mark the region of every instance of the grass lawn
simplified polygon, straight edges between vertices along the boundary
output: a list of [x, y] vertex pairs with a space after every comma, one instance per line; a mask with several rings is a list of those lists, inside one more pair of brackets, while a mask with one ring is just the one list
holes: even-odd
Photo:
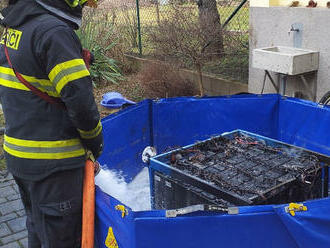
[[[242, 31], [248, 31], [249, 27], [249, 7], [242, 7], [229, 23], [225, 29], [231, 30]], [[157, 10], [156, 6], [140, 7], [140, 16], [141, 28], [147, 27], [151, 25], [157, 25], [158, 19]], [[115, 23], [120, 25], [127, 24], [127, 17], [135, 18], [136, 14], [136, 8], [129, 8], [127, 9], [123, 9], [116, 11], [116, 16]], [[221, 20], [221, 23], [224, 23], [237, 7], [233, 6], [218, 6], [218, 8]], [[159, 18], [160, 22], [163, 19], [171, 16], [172, 7], [169, 5], [159, 6]], [[196, 14], [192, 17], [198, 18], [198, 8], [196, 4], [192, 5], [185, 5], [182, 9], [186, 8], [193, 9]]]

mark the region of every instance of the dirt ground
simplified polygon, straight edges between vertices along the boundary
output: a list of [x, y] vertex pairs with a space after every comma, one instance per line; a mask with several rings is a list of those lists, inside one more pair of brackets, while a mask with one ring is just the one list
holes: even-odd
[[125, 80], [122, 81], [117, 84], [107, 83], [103, 83], [101, 86], [94, 89], [94, 94], [95, 100], [98, 106], [101, 117], [102, 118], [110, 114], [111, 110], [104, 107], [100, 104], [101, 101], [104, 94], [108, 92], [118, 92], [120, 93], [126, 98], [133, 101], [138, 102], [144, 99], [144, 91], [139, 81], [136, 77], [136, 73], [131, 75], [125, 76]]

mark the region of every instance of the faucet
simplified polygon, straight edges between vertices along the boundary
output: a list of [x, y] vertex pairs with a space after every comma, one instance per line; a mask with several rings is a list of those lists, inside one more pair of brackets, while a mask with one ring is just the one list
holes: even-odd
[[291, 27], [291, 28], [288, 33], [290, 35], [291, 32], [299, 32], [300, 31], [299, 28], [294, 28], [292, 24]]

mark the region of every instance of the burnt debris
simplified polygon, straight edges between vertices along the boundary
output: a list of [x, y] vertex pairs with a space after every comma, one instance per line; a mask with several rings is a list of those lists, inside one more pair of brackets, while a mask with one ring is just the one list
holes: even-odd
[[[321, 197], [321, 164], [317, 156], [310, 152], [285, 145], [276, 145], [277, 143], [268, 146], [264, 140], [251, 137], [243, 133], [238, 132], [228, 137], [221, 136], [202, 142], [198, 143], [188, 148], [174, 151], [167, 156], [165, 162], [173, 168], [179, 173], [186, 175], [190, 178], [198, 179], [199, 188], [203, 188], [200, 182], [208, 187], [201, 189], [206, 194], [216, 195], [214, 202], [219, 202], [219, 205], [242, 205], [275, 204], [300, 201], [317, 198]], [[218, 189], [220, 193], [208, 192], [209, 187]], [[189, 186], [194, 185], [193, 180], [189, 180]]]

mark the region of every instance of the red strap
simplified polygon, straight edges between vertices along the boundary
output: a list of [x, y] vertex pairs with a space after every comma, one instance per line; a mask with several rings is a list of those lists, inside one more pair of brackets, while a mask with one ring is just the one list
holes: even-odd
[[90, 67], [92, 63], [91, 64], [92, 60], [92, 55], [90, 51], [86, 49], [83, 49], [82, 52], [82, 56], [86, 66], [89, 71], [89, 69]]
[[22, 83], [36, 95], [43, 99], [44, 100], [59, 107], [63, 109], [66, 109], [66, 107], [63, 101], [61, 101], [61, 99], [49, 96], [48, 94], [41, 91], [25, 80], [21, 74], [14, 69], [10, 59], [8, 49], [6, 45], [7, 39], [7, 28], [6, 31], [4, 43], [5, 54], [9, 65], [14, 72], [19, 81]]

